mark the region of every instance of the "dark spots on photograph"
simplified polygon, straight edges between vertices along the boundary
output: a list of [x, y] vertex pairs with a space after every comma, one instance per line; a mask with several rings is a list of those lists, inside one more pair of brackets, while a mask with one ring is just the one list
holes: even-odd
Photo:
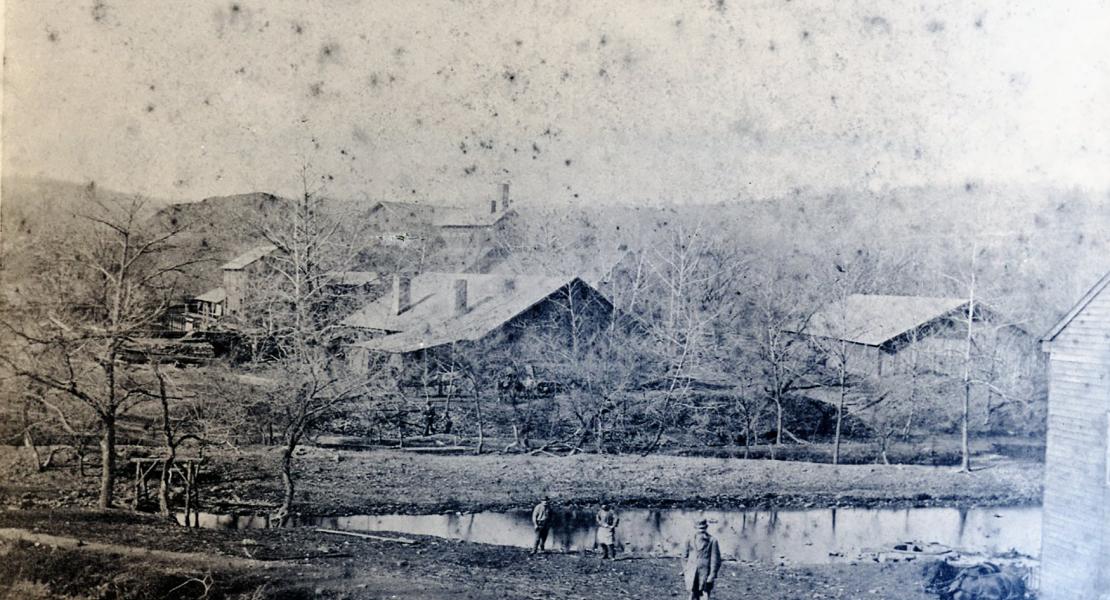
[[569, 71], [567, 70], [563, 70], [560, 76], [560, 80], [565, 82], [566, 81], [570, 79], [571, 75]]
[[838, 104], [838, 96], [834, 94], [830, 96], [830, 101], [833, 106], [837, 106]]
[[232, 15], [239, 15], [242, 11], [242, 6], [237, 2], [231, 4], [229, 9]]
[[300, 35], [304, 33], [304, 27], [301, 23], [295, 22], [291, 25], [293, 31], [296, 35]]
[[315, 82], [309, 86], [309, 94], [313, 97], [319, 97], [323, 92], [323, 82]]
[[417, 127], [422, 127], [424, 124], [424, 120], [421, 118], [416, 118], [414, 121], [414, 125]]
[[153, 92], [154, 91], [156, 90], [156, 86], [154, 84], [150, 84], [149, 86], [148, 84], [148, 90]]
[[370, 137], [365, 130], [358, 126], [353, 126], [352, 128], [351, 135], [353, 139], [361, 143], [365, 143], [370, 141]]
[[946, 27], [945, 23], [941, 21], [937, 20], [933, 20], [928, 22], [926, 26], [927, 31], [931, 33], [939, 33], [944, 31]]
[[336, 62], [340, 49], [339, 45], [333, 42], [329, 42], [321, 46], [318, 56], [318, 61], [321, 63]]
[[606, 46], [608, 43], [608, 38], [606, 34], [602, 34], [600, 37], [599, 42], [599, 46], [602, 47]]
[[465, 141], [459, 143], [459, 147], [460, 151], [465, 156], [468, 152], [468, 146]]
[[890, 23], [883, 16], [869, 16], [865, 20], [866, 29], [873, 33], [890, 34], [892, 30]]
[[93, 4], [90, 11], [93, 21], [98, 23], [102, 23], [107, 19], [109, 8], [107, 4], [102, 0], [96, 0]]
[[523, 43], [523, 40], [519, 39], [515, 39], [514, 41], [514, 45], [519, 48], [522, 47]]
[[245, 66], [242, 66], [235, 70], [236, 74], [240, 75], [244, 75], [246, 74], [246, 70]]
[[572, 164], [572, 160], [568, 158], [564, 160], [564, 165], [568, 167], [570, 167]]
[[676, 30], [680, 30], [682, 27], [684, 23], [684, 19], [680, 17], [676, 18], [673, 22], [673, 26]]
[[598, 72], [598, 77], [603, 79], [608, 77], [608, 72], [605, 68], [601, 68]]
[[52, 29], [47, 28], [47, 38], [49, 42], [55, 43], [59, 41], [59, 35], [57, 31]]
[[809, 41], [811, 36], [811, 33], [807, 30], [803, 30], [800, 35], [801, 40], [805, 41]]
[[974, 22], [974, 27], [977, 29], [983, 29], [985, 21], [985, 16], [978, 16]]
[[377, 73], [372, 73], [369, 78], [369, 83], [370, 87], [375, 88], [380, 85], [380, 79]]
[[776, 52], [777, 48], [776, 44], [773, 40], [769, 42], [768, 46], [768, 50], [771, 52]]
[[517, 73], [510, 70], [505, 70], [502, 75], [504, 79], [510, 83], [515, 83], [517, 78]]
[[488, 151], [493, 149], [493, 142], [492, 138], [487, 140], [479, 140], [479, 147], [483, 149]]
[[914, 158], [915, 160], [919, 160], [923, 158], [923, 150], [919, 147], [914, 149]]
[[206, 106], [211, 106], [211, 102], [209, 97], [208, 99], [207, 97], [203, 99], [202, 104]]
[[476, 165], [471, 165], [464, 168], [463, 171], [466, 176], [470, 176], [476, 173], [478, 168]]
[[403, 58], [407, 52], [406, 48], [399, 46], [393, 50], [393, 55], [395, 59], [399, 60]]
[[540, 148], [536, 143], [532, 143], [532, 152], [537, 155], [541, 153], [542, 152]]
[[147, 104], [144, 109], [146, 113], [151, 113], [155, 111], [155, 106], [152, 104]]
[[977, 186], [974, 182], [969, 181], [964, 183], [964, 188], [965, 192], [970, 193], [976, 190]]
[[727, 8], [727, 0], [714, 0], [713, 7], [717, 12], [722, 13], [726, 12]]

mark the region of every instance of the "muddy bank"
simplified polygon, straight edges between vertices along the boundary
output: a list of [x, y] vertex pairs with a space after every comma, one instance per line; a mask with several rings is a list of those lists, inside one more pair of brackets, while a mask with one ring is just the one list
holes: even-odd
[[[594, 553], [557, 554], [529, 557], [519, 549], [453, 542], [416, 536], [417, 544], [406, 545], [323, 534], [305, 530], [268, 530], [251, 532], [186, 530], [160, 521], [120, 513], [110, 514], [76, 511], [0, 511], [0, 527], [19, 525], [45, 533], [79, 535], [86, 541], [138, 545], [173, 551], [206, 552], [213, 556], [242, 556], [243, 549], [281, 549], [282, 563], [266, 569], [227, 569], [208, 572], [196, 565], [183, 566], [155, 559], [139, 566], [150, 575], [140, 579], [128, 563], [84, 548], [64, 549], [2, 541], [0, 547], [6, 555], [0, 570], [0, 589], [38, 584], [57, 594], [114, 587], [117, 598], [140, 598], [156, 591], [159, 597], [197, 597], [196, 583], [171, 592], [173, 585], [210, 574], [212, 587], [209, 597], [300, 598], [377, 598], [395, 595], [408, 598], [575, 598], [598, 597], [639, 598], [681, 596], [680, 562], [670, 559], [600, 561]], [[716, 598], [764, 598], [771, 600], [802, 598], [892, 598], [924, 600], [918, 563], [895, 563], [798, 567], [726, 561], [720, 576]]]

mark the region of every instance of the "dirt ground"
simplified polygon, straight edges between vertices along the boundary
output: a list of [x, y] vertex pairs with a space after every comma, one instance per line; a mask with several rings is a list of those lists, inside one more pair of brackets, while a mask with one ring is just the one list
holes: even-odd
[[[326, 515], [470, 511], [527, 507], [546, 494], [563, 506], [591, 505], [602, 499], [627, 507], [786, 508], [840, 506], [978, 506], [1039, 503], [1043, 470], [1042, 463], [997, 457], [979, 457], [971, 474], [959, 473], [955, 468], [914, 465], [833, 465], [815, 463], [694, 457], [583, 455], [568, 457], [508, 455], [448, 456], [389, 450], [357, 451], [305, 447], [296, 459], [298, 509], [305, 514]], [[280, 494], [276, 448], [255, 447], [234, 451], [226, 448], [210, 453], [201, 475], [201, 504], [208, 510], [250, 512], [277, 506]], [[39, 473], [30, 467], [23, 452], [10, 447], [0, 452], [0, 506], [91, 506], [95, 499], [97, 471], [91, 467], [82, 479], [68, 464]], [[120, 503], [128, 503], [132, 495], [129, 474], [122, 470], [118, 486]]]
[[[298, 530], [221, 531], [188, 530], [151, 518], [121, 512], [0, 510], [0, 528], [20, 527], [29, 532], [79, 537], [85, 546], [70, 548], [0, 539], [0, 598], [49, 597], [198, 598], [209, 585], [208, 598], [463, 598], [476, 600], [514, 598], [636, 598], [683, 597], [679, 560], [672, 559], [600, 560], [596, 554], [553, 554], [531, 557], [519, 549], [455, 542], [416, 536], [413, 546]], [[918, 563], [868, 563], [856, 565], [792, 566], [726, 562], [720, 573], [716, 599], [760, 598], [765, 600], [854, 598], [914, 600], [930, 598], [923, 590]], [[106, 541], [181, 553], [202, 553], [213, 558], [212, 563], [154, 557], [141, 561], [125, 561], [93, 544]], [[250, 566], [227, 568], [219, 558], [249, 556], [258, 561]]]

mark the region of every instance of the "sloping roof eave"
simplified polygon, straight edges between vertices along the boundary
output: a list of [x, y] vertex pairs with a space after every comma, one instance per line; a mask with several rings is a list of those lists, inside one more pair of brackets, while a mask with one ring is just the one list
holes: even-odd
[[1065, 316], [1058, 321], [1041, 339], [1041, 343], [1050, 343], [1088, 306], [1110, 283], [1110, 272], [1107, 272], [1068, 312]]

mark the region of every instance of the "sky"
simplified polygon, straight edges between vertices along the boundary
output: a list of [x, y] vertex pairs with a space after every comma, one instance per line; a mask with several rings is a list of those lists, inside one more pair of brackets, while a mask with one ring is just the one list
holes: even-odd
[[331, 196], [356, 200], [405, 199], [455, 204], [484, 203], [507, 180], [517, 201], [605, 203], [713, 202], [778, 196], [795, 190], [866, 189], [966, 183], [1045, 184], [1102, 189], [1110, 187], [1110, 5], [1104, 1], [1047, 2], [830, 0], [457, 1], [253, 0], [40, 0], [7, 3], [2, 135], [4, 175], [53, 177], [182, 201], [251, 191], [296, 194], [303, 174]]

